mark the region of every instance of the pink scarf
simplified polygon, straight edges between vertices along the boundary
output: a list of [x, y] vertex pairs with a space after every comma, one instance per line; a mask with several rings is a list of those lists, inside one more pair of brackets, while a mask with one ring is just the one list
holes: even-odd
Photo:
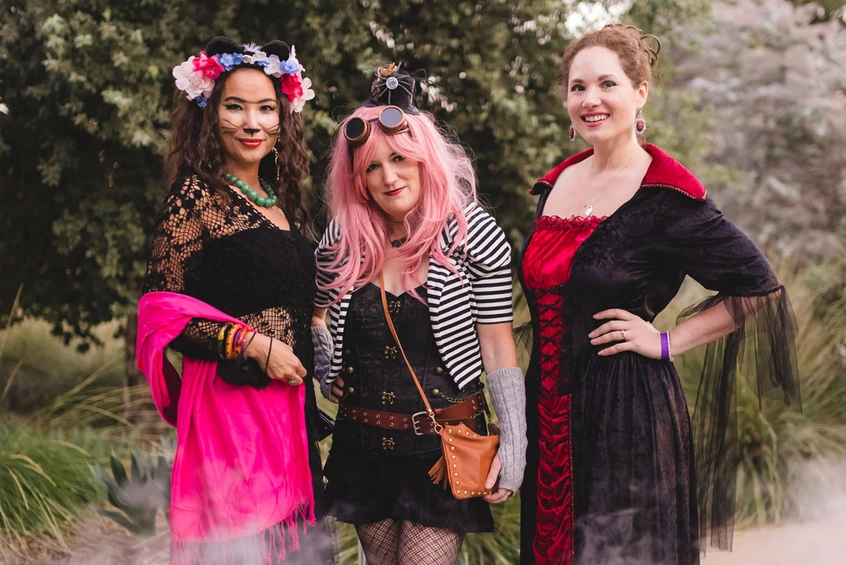
[[[296, 523], [302, 515], [311, 524], [314, 520], [314, 502], [309, 463], [304, 410], [305, 390], [303, 386], [293, 387], [275, 380], [265, 389], [231, 385], [216, 377], [217, 362], [184, 358], [181, 384], [177, 372], [164, 355], [165, 348], [180, 333], [193, 317], [222, 322], [240, 322], [207, 304], [184, 294], [153, 291], [140, 298], [137, 349], [138, 366], [148, 379], [153, 400], [162, 417], [177, 428], [177, 445], [171, 485], [170, 526], [174, 549], [174, 563], [189, 561], [180, 557], [180, 550], [197, 542], [217, 543], [249, 536], [267, 537], [266, 529], [282, 527], [277, 537], [270, 543], [274, 558], [283, 558], [285, 529], [298, 548]], [[269, 560], [272, 555], [263, 555], [261, 561]]]

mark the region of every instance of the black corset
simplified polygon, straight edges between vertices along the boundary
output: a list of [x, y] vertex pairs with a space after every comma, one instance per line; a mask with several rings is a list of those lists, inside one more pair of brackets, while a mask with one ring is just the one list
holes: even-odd
[[[385, 320], [379, 288], [373, 284], [368, 284], [353, 294], [344, 332], [344, 361], [341, 375], [344, 380], [344, 403], [374, 410], [404, 414], [413, 414], [424, 410], [423, 402]], [[447, 372], [437, 348], [430, 322], [428, 307], [408, 293], [396, 297], [388, 293], [388, 306], [397, 334], [433, 409], [444, 408], [467, 399], [482, 387], [478, 379], [464, 390], [460, 390]], [[332, 441], [347, 443], [368, 453], [386, 456], [404, 456], [440, 450], [440, 440], [436, 435], [418, 436], [412, 431], [394, 431], [338, 419]], [[484, 413], [477, 416], [477, 429], [484, 429]], [[424, 301], [427, 295], [424, 286], [415, 289]]]

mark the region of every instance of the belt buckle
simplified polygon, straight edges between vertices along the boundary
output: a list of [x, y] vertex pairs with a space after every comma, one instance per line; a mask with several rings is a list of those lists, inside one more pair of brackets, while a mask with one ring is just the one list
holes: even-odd
[[421, 436], [426, 435], [421, 429], [418, 424], [419, 420], [417, 418], [418, 416], [422, 416], [426, 425], [429, 425], [429, 418], [427, 412], [424, 410], [412, 414], [412, 418], [413, 430], [416, 436]]

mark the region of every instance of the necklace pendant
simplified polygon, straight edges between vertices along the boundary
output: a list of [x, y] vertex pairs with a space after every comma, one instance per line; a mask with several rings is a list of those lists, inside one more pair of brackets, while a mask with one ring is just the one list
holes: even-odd
[[586, 217], [591, 215], [593, 210], [593, 206], [592, 205], [588, 205], [585, 209], [584, 212], [584, 216]]

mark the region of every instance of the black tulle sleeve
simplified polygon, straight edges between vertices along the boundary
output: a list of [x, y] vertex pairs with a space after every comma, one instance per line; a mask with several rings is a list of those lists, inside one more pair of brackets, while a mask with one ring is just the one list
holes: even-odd
[[770, 264], [757, 247], [735, 226], [724, 218], [711, 200], [700, 201], [668, 190], [656, 216], [655, 245], [667, 262], [677, 266], [705, 287], [718, 293], [684, 310], [679, 317], [679, 322], [710, 308], [726, 307], [735, 321], [736, 329], [729, 334], [707, 345], [701, 377], [695, 403], [693, 420], [702, 544], [730, 550], [733, 534], [738, 456], [736, 415], [737, 376], [741, 374], [758, 393], [761, 402], [769, 396], [786, 405], [800, 407], [797, 360], [795, 346], [796, 324], [786, 289], [779, 282]]
[[[174, 186], [166, 199], [158, 217], [146, 274], [142, 289], [143, 293], [154, 291], [185, 292], [185, 281], [192, 268], [191, 264], [198, 260], [202, 252], [204, 243], [204, 214], [208, 214], [211, 204], [210, 191], [195, 179], [187, 178]], [[216, 335], [223, 324], [209, 320], [195, 319], [188, 324], [180, 335], [171, 342], [170, 346], [184, 355], [198, 359], [218, 360]]]

